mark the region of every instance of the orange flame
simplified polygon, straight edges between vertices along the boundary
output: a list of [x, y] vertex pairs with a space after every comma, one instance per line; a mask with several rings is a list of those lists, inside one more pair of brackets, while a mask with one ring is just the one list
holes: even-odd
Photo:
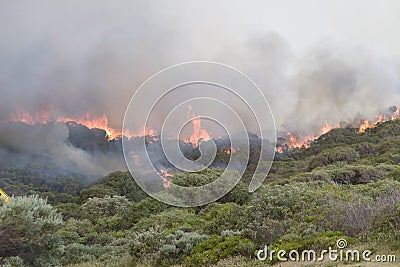
[[391, 120], [393, 120], [400, 117], [400, 105], [393, 114], [392, 113]]
[[[49, 109], [38, 112], [33, 115], [27, 112], [17, 110], [17, 114], [10, 117], [7, 121], [17, 122], [21, 122], [29, 125], [40, 124], [47, 124], [52, 122], [59, 123], [67, 123], [72, 121], [85, 126], [90, 129], [98, 128], [104, 130], [106, 134], [110, 140], [119, 139], [122, 137], [122, 130], [120, 129], [114, 128], [109, 125], [109, 121], [106, 115], [99, 116], [94, 113], [86, 113], [85, 115], [78, 117], [58, 116], [54, 114], [61, 114], [57, 110], [53, 110]], [[154, 136], [157, 134], [156, 130], [147, 127], [140, 133], [123, 132], [125, 137], [130, 138], [141, 136], [145, 135]]]
[[[329, 125], [327, 121], [325, 121], [325, 124], [321, 129], [317, 138], [322, 135], [326, 134], [327, 133], [333, 129], [335, 128], [339, 128], [342, 126], [339, 123], [334, 125], [333, 126]], [[311, 138], [314, 139], [316, 138]]]
[[[294, 148], [309, 147], [312, 141], [318, 139], [321, 135], [325, 134], [333, 129], [337, 128], [341, 128], [340, 122], [334, 125], [329, 125], [327, 121], [326, 121], [324, 126], [321, 129], [317, 135], [311, 135], [307, 136], [300, 140], [293, 134], [289, 132], [287, 133], [287, 137], [285, 141], [283, 141], [281, 145], [275, 148], [275, 151], [279, 153], [283, 153], [285, 147], [289, 150]], [[400, 107], [396, 107], [398, 108], [389, 116], [381, 115], [377, 116], [376, 120], [372, 122], [368, 120], [363, 120], [358, 127], [358, 133], [362, 133], [366, 131], [366, 129], [372, 128], [376, 127], [379, 123], [400, 118]]]
[[207, 131], [201, 128], [201, 119], [200, 117], [196, 117], [194, 113], [192, 111], [192, 106], [190, 105], [188, 106], [189, 110], [189, 118], [192, 118], [193, 132], [191, 136], [189, 137], [188, 142], [192, 143], [193, 145], [198, 146], [200, 140], [210, 140], [211, 138]]
[[114, 139], [121, 138], [122, 134], [122, 131], [118, 129], [113, 128], [109, 126], [109, 122], [107, 117], [104, 113], [102, 116], [98, 117], [92, 114], [88, 113], [84, 116], [79, 118], [73, 118], [69, 117], [63, 118], [59, 118], [55, 121], [60, 122], [65, 122], [74, 121], [91, 129], [97, 128], [99, 129], [103, 129], [106, 133], [109, 138], [110, 139]]
[[229, 149], [225, 149], [225, 153], [229, 155], [230, 155], [237, 152], [237, 151], [241, 149], [237, 148], [238, 149], [234, 148], [227, 148]]
[[162, 177], [161, 177], [163, 181], [164, 188], [169, 188], [172, 182], [171, 181], [172, 176], [173, 178], [173, 173], [169, 172], [165, 169], [160, 169], [159, 172], [160, 173]]
[[365, 132], [365, 130], [371, 127], [371, 126], [368, 120], [363, 120], [365, 121], [362, 121], [359, 127], [359, 131], [357, 132], [361, 133]]
[[361, 122], [358, 133], [362, 133], [366, 131], [366, 129], [376, 127], [379, 123], [384, 122], [389, 120], [393, 120], [400, 117], [399, 114], [399, 108], [397, 108], [397, 110], [387, 119], [384, 115], [380, 114], [375, 121], [376, 122], [370, 122], [369, 120], [365, 120]]

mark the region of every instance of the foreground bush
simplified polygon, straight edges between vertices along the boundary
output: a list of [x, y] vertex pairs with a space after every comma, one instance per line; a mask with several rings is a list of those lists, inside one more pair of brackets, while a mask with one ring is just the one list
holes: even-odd
[[173, 233], [168, 234], [164, 232], [159, 231], [159, 229], [149, 229], [151, 230], [140, 233], [136, 233], [131, 247], [130, 254], [135, 264], [139, 263], [148, 264], [156, 266], [169, 266], [182, 263], [185, 257], [189, 255], [193, 247], [199, 243], [207, 239], [208, 235], [203, 235], [193, 232], [185, 232], [181, 230], [178, 230]]
[[[63, 252], [63, 247], [61, 238], [55, 233], [62, 225], [62, 216], [54, 210], [51, 205], [47, 204], [47, 201], [36, 196], [25, 196], [10, 199], [9, 203], [3, 204], [0, 208], [0, 257], [14, 257], [18, 256], [28, 266], [58, 266], [60, 258]], [[18, 260], [21, 264], [22, 261]]]

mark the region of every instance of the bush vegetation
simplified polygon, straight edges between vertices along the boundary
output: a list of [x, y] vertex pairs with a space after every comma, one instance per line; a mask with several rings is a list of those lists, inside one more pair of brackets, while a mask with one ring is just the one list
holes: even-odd
[[[322, 136], [308, 148], [296, 149], [277, 155], [265, 183], [253, 194], [248, 194], [246, 182], [254, 169], [256, 157], [253, 153], [244, 179], [228, 194], [216, 202], [202, 207], [190, 208], [171, 207], [147, 196], [127, 172], [115, 172], [89, 185], [87, 178], [60, 171], [52, 174], [52, 167], [26, 166], [22, 168], [0, 168], [0, 187], [15, 196], [8, 204], [0, 203], [0, 265], [9, 266], [219, 266], [263, 266], [277, 262], [261, 263], [255, 260], [254, 252], [267, 245], [277, 250], [281, 249], [290, 250], [323, 249], [335, 245], [336, 239], [345, 238], [351, 246], [382, 247], [398, 255], [400, 247], [400, 120], [384, 122], [360, 135], [353, 129], [335, 129]], [[187, 186], [203, 184], [213, 180], [222, 173], [222, 169], [214, 168], [191, 174], [178, 174], [172, 179], [175, 183]]]

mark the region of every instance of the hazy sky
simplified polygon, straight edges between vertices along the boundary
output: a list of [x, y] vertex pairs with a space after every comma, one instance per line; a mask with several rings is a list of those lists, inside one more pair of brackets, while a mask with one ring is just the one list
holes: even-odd
[[218, 36], [232, 35], [242, 39], [243, 34], [249, 35], [260, 34], [267, 31], [276, 31], [289, 41], [293, 48], [300, 52], [319, 41], [332, 41], [355, 45], [364, 45], [392, 55], [400, 56], [400, 18], [399, 14], [400, 8], [400, 2], [395, 0], [378, 1], [370, 0], [340, 0], [330, 1], [308, 0], [297, 1], [293, 0], [273, 1], [264, 1], [162, 1], [164, 2], [155, 13], [165, 17], [172, 16], [181, 19], [182, 25], [177, 26], [187, 31], [187, 35], [194, 35], [200, 37], [205, 37], [212, 33]]
[[[364, 45], [391, 55], [400, 55], [400, 18], [399, 14], [400, 8], [400, 2], [395, 0], [390, 1], [358, 0], [346, 0], [324, 1], [314, 0], [292, 1], [284, 0], [282, 1], [250, 1], [246, 4], [242, 1], [236, 1], [231, 10], [226, 2], [226, 11], [220, 14], [227, 19], [222, 27], [231, 24], [238, 28], [243, 28], [251, 32], [256, 31], [260, 33], [267, 30], [276, 31], [286, 38], [298, 52], [309, 47], [318, 41], [333, 41], [353, 45]], [[200, 13], [195, 12], [196, 16]]]

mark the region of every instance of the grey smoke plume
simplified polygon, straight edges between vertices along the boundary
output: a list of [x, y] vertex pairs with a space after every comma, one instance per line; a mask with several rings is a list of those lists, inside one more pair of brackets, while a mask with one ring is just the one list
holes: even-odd
[[[400, 65], [398, 59], [387, 57], [365, 47], [346, 47], [339, 43], [317, 43], [301, 54], [278, 32], [268, 29], [254, 33], [237, 23], [243, 18], [230, 15], [224, 20], [225, 3], [201, 5], [197, 4], [189, 5], [179, 1], [173, 2], [122, 1], [117, 3], [100, 3], [96, 1], [65, 1], [61, 2], [37, 1], [29, 3], [13, 1], [0, 3], [0, 121], [4, 121], [18, 110], [22, 109], [32, 114], [44, 110], [55, 111], [63, 116], [78, 117], [88, 112], [107, 115], [111, 127], [120, 128], [126, 106], [135, 89], [152, 74], [169, 65], [192, 60], [205, 60], [216, 61], [231, 65], [243, 71], [256, 81], [263, 90], [269, 101], [276, 120], [278, 131], [311, 134], [318, 131], [325, 122], [334, 123], [344, 121], [352, 123], [363, 118], [370, 118], [389, 107], [400, 103]], [[3, 127], [0, 131], [1, 144], [20, 151], [29, 150], [44, 154], [57, 155], [57, 160], [74, 162], [80, 168], [97, 169], [104, 158], [96, 158], [64, 144], [66, 129], [53, 129], [46, 133], [39, 130], [16, 139], [19, 134]], [[47, 139], [42, 147], [35, 147], [35, 141], [41, 139], [45, 133]], [[14, 140], [30, 140], [26, 144]], [[232, 7], [240, 10], [240, 5]]]
[[126, 169], [123, 160], [122, 155], [120, 151], [110, 151], [106, 153], [99, 150], [89, 151], [77, 148], [68, 141], [69, 137], [69, 130], [64, 123], [37, 125], [28, 125], [20, 123], [5, 123], [0, 128], [0, 166], [22, 166], [29, 163], [34, 163], [43, 164], [52, 163], [70, 171], [84, 174], [90, 177], [98, 177], [106, 174], [113, 170], [122, 170]]
[[309, 127], [325, 121], [332, 125], [341, 122], [353, 123], [357, 126], [361, 119], [376, 119], [377, 115], [386, 112], [391, 105], [396, 105], [400, 103], [400, 94], [399, 65], [393, 60], [381, 58], [368, 49], [353, 48], [347, 49], [321, 44], [301, 58], [295, 74], [289, 80], [289, 85], [296, 94], [296, 99], [293, 112], [298, 114], [285, 119], [284, 124], [292, 129], [305, 132]]

